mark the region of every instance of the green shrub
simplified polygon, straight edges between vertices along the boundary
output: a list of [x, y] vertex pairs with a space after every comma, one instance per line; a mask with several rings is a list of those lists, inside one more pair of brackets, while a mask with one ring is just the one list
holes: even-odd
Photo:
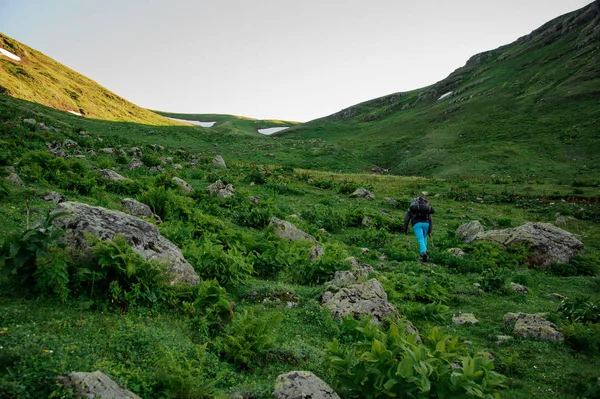
[[335, 243], [323, 244], [322, 248], [325, 253], [315, 261], [304, 263], [304, 267], [297, 267], [295, 264], [291, 265], [293, 272], [292, 274], [296, 276], [295, 280], [302, 284], [321, 284], [331, 279], [336, 271], [345, 270], [349, 269], [350, 265], [346, 260], [349, 254], [341, 244]]
[[214, 381], [211, 381], [208, 377], [209, 366], [206, 360], [206, 345], [197, 345], [196, 352], [191, 358], [185, 353], [174, 353], [166, 348], [159, 349], [159, 354], [154, 377], [158, 386], [158, 390], [162, 393], [162, 397], [166, 399], [181, 399], [194, 398], [201, 399], [214, 397]]
[[200, 281], [196, 289], [195, 298], [193, 302], [183, 302], [183, 308], [186, 313], [200, 317], [205, 322], [209, 329], [214, 329], [214, 327], [222, 327], [223, 323], [229, 322], [233, 316], [232, 303], [229, 302], [226, 290], [220, 286], [216, 279]]
[[588, 276], [596, 275], [600, 273], [600, 256], [590, 253], [573, 256], [568, 264], [564, 264], [552, 263], [550, 270], [555, 275], [564, 277], [581, 275]]
[[261, 168], [257, 167], [253, 167], [247, 172], [246, 176], [246, 180], [249, 182], [253, 182], [260, 185], [267, 183], [267, 179], [264, 172]]
[[211, 240], [212, 236], [208, 235], [204, 235], [199, 240], [188, 245], [183, 250], [184, 256], [194, 267], [196, 271], [202, 279], [215, 279], [224, 287], [234, 286], [239, 284], [248, 278], [254, 273], [254, 269], [247, 256], [244, 256], [236, 246], [232, 246], [226, 251], [222, 245], [214, 244]]
[[409, 319], [414, 320], [425, 320], [433, 322], [444, 323], [447, 319], [450, 314], [449, 307], [440, 303], [431, 303], [423, 305], [414, 305], [405, 307], [402, 313], [406, 315]]
[[144, 185], [137, 181], [131, 181], [123, 180], [121, 181], [110, 181], [105, 183], [106, 189], [108, 191], [117, 194], [132, 196], [135, 196], [141, 194], [145, 188]]
[[561, 330], [565, 337], [565, 343], [566, 343], [577, 351], [581, 351], [596, 355], [600, 353], [600, 324], [572, 322], [573, 323], [566, 324]]
[[238, 366], [248, 366], [250, 362], [259, 360], [266, 354], [268, 350], [274, 347], [273, 331], [277, 329], [283, 318], [283, 315], [276, 313], [270, 313], [260, 318], [256, 316], [250, 311], [245, 310], [240, 314], [236, 315], [233, 320], [229, 330], [222, 340], [222, 350], [228, 360], [232, 361]]
[[508, 281], [508, 276], [504, 270], [495, 268], [493, 269], [486, 269], [481, 275], [479, 282], [481, 286], [481, 289], [487, 292], [508, 293], [507, 287]]
[[339, 184], [338, 192], [341, 194], [348, 195], [352, 193], [357, 189], [360, 187], [356, 182], [348, 180], [342, 180]]
[[142, 155], [140, 159], [145, 166], [150, 167], [154, 167], [159, 166], [162, 164], [162, 160], [157, 156], [150, 154], [146, 154], [148, 153]]
[[407, 300], [428, 303], [444, 303], [448, 302], [450, 298], [450, 294], [449, 290], [452, 286], [450, 280], [446, 277], [440, 274], [420, 275], [397, 273], [385, 273], [386, 279], [382, 280], [381, 282], [386, 291], [390, 300], [397, 301]]
[[146, 204], [164, 221], [173, 220], [188, 220], [192, 212], [194, 205], [193, 199], [181, 195], [175, 190], [166, 189], [165, 187], [153, 187], [139, 196], [138, 195], [138, 200]]
[[386, 333], [373, 326], [359, 328], [363, 336], [361, 341], [345, 346], [335, 340], [327, 345], [324, 365], [332, 375], [334, 389], [345, 398], [380, 398], [397, 397], [428, 398], [475, 397], [490, 398], [499, 397], [499, 390], [505, 387], [506, 378], [493, 370], [494, 363], [485, 352], [474, 356], [462, 354], [457, 337], [441, 334], [437, 328], [433, 329], [423, 344], [417, 344], [414, 335], [405, 336], [403, 327], [392, 323]]
[[10, 186], [9, 184], [4, 178], [0, 177], [0, 200], [2, 200], [10, 195], [11, 189], [10, 191]]
[[374, 248], [378, 249], [386, 247], [391, 239], [391, 234], [384, 230], [371, 227], [363, 230], [348, 237], [350, 244], [360, 247]]
[[600, 304], [591, 300], [590, 297], [578, 297], [574, 299], [567, 298], [561, 301], [557, 311], [563, 317], [573, 322], [586, 323], [600, 323]]
[[284, 195], [288, 195], [301, 196], [305, 194], [304, 190], [303, 190], [293, 183], [283, 182], [279, 182], [275, 183], [269, 183], [264, 185], [264, 187], [270, 190], [275, 194]]

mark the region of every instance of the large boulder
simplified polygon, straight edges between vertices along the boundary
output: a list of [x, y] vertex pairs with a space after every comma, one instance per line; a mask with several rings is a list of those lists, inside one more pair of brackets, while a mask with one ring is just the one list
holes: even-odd
[[54, 224], [67, 230], [65, 238], [72, 249], [76, 251], [88, 252], [89, 244], [86, 239], [86, 235], [90, 234], [104, 240], [111, 240], [118, 235], [123, 236], [132, 247], [134, 251], [141, 255], [146, 261], [157, 260], [167, 265], [166, 272], [170, 275], [169, 284], [183, 283], [193, 285], [199, 283], [199, 278], [193, 268], [185, 259], [180, 249], [160, 234], [156, 226], [143, 220], [125, 213], [75, 202], [62, 202], [57, 205], [54, 213], [65, 212], [66, 214], [55, 219]]
[[[469, 241], [462, 240], [468, 242], [476, 242], [481, 241], [494, 242], [499, 244], [505, 248], [511, 248], [518, 245], [524, 245], [528, 246], [531, 254], [528, 260], [529, 264], [543, 268], [548, 268], [553, 263], [566, 263], [584, 247], [583, 243], [572, 234], [553, 225], [548, 223], [535, 223], [529, 222], [524, 225], [513, 228], [498, 230], [493, 230], [486, 232], [481, 231], [473, 236], [469, 236]], [[459, 227], [460, 230], [467, 225]], [[468, 225], [475, 222], [469, 222]]]
[[181, 188], [181, 190], [185, 192], [186, 193], [190, 193], [194, 191], [194, 190], [191, 185], [182, 179], [176, 176], [172, 178], [172, 182], [174, 183]]
[[363, 316], [368, 315], [372, 315], [375, 321], [380, 321], [386, 317], [396, 314], [396, 309], [387, 299], [387, 295], [383, 287], [377, 279], [371, 279], [363, 283], [355, 284], [342, 288], [332, 296], [328, 297], [322, 297], [325, 301], [324, 305], [331, 311], [333, 317], [340, 320], [345, 317], [350, 316], [359, 319]]
[[161, 218], [157, 215], [153, 213], [152, 209], [147, 205], [136, 200], [131, 198], [124, 198], [121, 203], [121, 208], [127, 213], [133, 216], [149, 218], [154, 218], [159, 225], [162, 221]]
[[514, 324], [513, 334], [526, 338], [536, 338], [542, 340], [547, 340], [555, 342], [564, 340], [564, 335], [556, 329], [556, 325], [546, 320], [542, 314], [527, 314], [518, 312], [520, 313], [509, 313], [505, 314], [504, 319], [505, 324]]
[[311, 235], [299, 229], [293, 224], [287, 221], [274, 217], [273, 217], [270, 222], [269, 226], [276, 235], [282, 239], [294, 241], [299, 241], [303, 240], [315, 242], [315, 245], [309, 251], [310, 260], [315, 261], [324, 255], [324, 251], [316, 239]]
[[476, 237], [477, 237], [484, 232], [484, 229], [480, 222], [476, 220], [474, 220], [459, 227], [456, 232], [456, 236], [464, 242], [466, 243], [470, 243], [474, 241]]
[[293, 371], [286, 374], [279, 375], [276, 380], [274, 387], [274, 391], [273, 395], [278, 399], [339, 399], [339, 396], [335, 393], [331, 387], [318, 377], [311, 372], [307, 371]]
[[225, 168], [227, 167], [225, 162], [221, 155], [216, 155], [214, 159], [212, 160], [212, 164], [219, 167]]
[[375, 199], [375, 195], [373, 194], [369, 191], [363, 188], [358, 188], [349, 196], [354, 197], [358, 197], [365, 198], [371, 200]]
[[235, 189], [232, 184], [227, 184], [227, 185], [220, 180], [218, 180], [206, 188], [206, 193], [210, 195], [216, 194], [218, 198], [227, 198], [231, 196], [235, 195]]
[[99, 371], [93, 372], [74, 372], [67, 376], [58, 377], [58, 380], [62, 382], [64, 386], [68, 387], [73, 389], [77, 397], [89, 399], [100, 398], [123, 399], [141, 399], [139, 396], [131, 392], [120, 387], [111, 379], [105, 374]]
[[100, 169], [99, 172], [103, 178], [109, 181], [114, 182], [119, 182], [123, 181], [124, 182], [131, 181], [131, 179], [125, 177], [114, 171], [110, 169]]

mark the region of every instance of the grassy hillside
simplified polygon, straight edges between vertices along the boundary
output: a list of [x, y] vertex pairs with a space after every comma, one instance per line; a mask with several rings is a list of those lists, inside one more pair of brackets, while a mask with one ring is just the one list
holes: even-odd
[[20, 61], [12, 60], [5, 56], [0, 55], [0, 92], [21, 99], [38, 103], [63, 111], [75, 111], [89, 118], [113, 121], [123, 121], [141, 123], [152, 125], [180, 125], [180, 123], [168, 120], [150, 111], [143, 109], [111, 92], [88, 78], [76, 72], [41, 53], [5, 35], [0, 32], [0, 47], [20, 57]]
[[[170, 135], [145, 125], [82, 120], [99, 131], [81, 135], [80, 118], [61, 119], [64, 113], [0, 95], [0, 257], [0, 398], [73, 398], [73, 393], [56, 382], [56, 376], [78, 371], [100, 370], [144, 398], [201, 398], [235, 394], [250, 398], [271, 398], [276, 376], [294, 370], [309, 370], [335, 387], [344, 399], [350, 385], [338, 377], [341, 369], [328, 343], [335, 339], [359, 354], [378, 349], [372, 335], [389, 332], [387, 323], [360, 333], [358, 321], [336, 322], [318, 300], [335, 271], [347, 269], [346, 256], [352, 255], [373, 266], [392, 304], [419, 329], [424, 345], [407, 346], [397, 355], [401, 358], [429, 351], [428, 367], [434, 367], [433, 386], [449, 380], [450, 371], [464, 374], [472, 389], [483, 388], [483, 379], [471, 376], [460, 360], [469, 356], [490, 359], [504, 386], [498, 393], [503, 398], [547, 398], [549, 394], [562, 398], [597, 397], [600, 356], [598, 261], [600, 254], [600, 212], [597, 188], [550, 184], [544, 181], [477, 178], [419, 178], [295, 170], [288, 167], [237, 162], [226, 156], [227, 170], [198, 162], [214, 144], [223, 145], [223, 134], [205, 135], [197, 142], [208, 148], [201, 152], [180, 150], [182, 140], [192, 140], [198, 128], [176, 126]], [[48, 232], [20, 234], [55, 206], [41, 198], [52, 190], [71, 200], [118, 210], [122, 199], [131, 196], [150, 205], [162, 219], [159, 231], [177, 245], [203, 279], [199, 289], [167, 286], [151, 272], [153, 266], [140, 261], [119, 244], [109, 244], [91, 260], [75, 258]], [[507, 252], [492, 244], [465, 245], [454, 236], [457, 226], [478, 218], [487, 229], [520, 225], [527, 221], [554, 222], [557, 214], [574, 217], [561, 226], [585, 242], [586, 252], [571, 263], [542, 270], [527, 267], [521, 251]], [[436, 209], [436, 227], [430, 248], [433, 264], [419, 264], [413, 236], [408, 242], [401, 232], [402, 218], [410, 198], [427, 190]], [[516, 337], [507, 343], [497, 343], [495, 336], [511, 334], [502, 317], [510, 312], [545, 312], [569, 338], [556, 343]], [[307, 260], [307, 245], [279, 240], [266, 227], [272, 215], [286, 219], [317, 238], [327, 254], [318, 263]], [[224, 200], [206, 195], [204, 189], [217, 179], [233, 184], [237, 194]], [[124, 170], [135, 144], [151, 162], [163, 162], [161, 167]], [[66, 143], [70, 140], [78, 144], [64, 150], [71, 158], [56, 157], [47, 150], [46, 142]], [[128, 183], [108, 183], [96, 170], [110, 168], [133, 180]], [[474, 312], [480, 324], [456, 326], [450, 319], [459, 312]], [[348, 196], [359, 185], [370, 189], [377, 197], [372, 201]], [[184, 178], [196, 191], [185, 195], [169, 181], [174, 176]], [[24, 181], [23, 187], [5, 183], [10, 166]], [[511, 281], [527, 285], [529, 294], [517, 294], [508, 288]], [[23, 122], [24, 117], [33, 117], [59, 132]], [[454, 258], [446, 252], [456, 246], [467, 252], [464, 258]], [[107, 155], [104, 146], [125, 151], [126, 155]], [[572, 298], [563, 304], [550, 294], [556, 293]], [[365, 381], [363, 397], [377, 384]], [[166, 157], [184, 167], [177, 171]], [[417, 390], [418, 378], [406, 385]], [[250, 195], [260, 197], [258, 204], [249, 200]], [[164, 150], [149, 145], [163, 142]], [[396, 206], [383, 198], [396, 198]], [[456, 345], [445, 335], [457, 337]]]
[[276, 120], [263, 120], [240, 116], [220, 114], [188, 114], [174, 113], [159, 111], [152, 111], [158, 114], [168, 117], [192, 121], [209, 122], [217, 122], [211, 129], [227, 132], [254, 135], [259, 134], [258, 129], [274, 127], [290, 127], [301, 124], [299, 122]]
[[[394, 94], [353, 106], [328, 117], [316, 120], [278, 134], [282, 137], [320, 138], [329, 143], [338, 143], [370, 164], [378, 165], [396, 174], [411, 175], [441, 175], [466, 174], [471, 175], [514, 174], [561, 178], [580, 174], [598, 177], [600, 173], [600, 39], [600, 2], [596, 1], [583, 9], [560, 17], [513, 43], [475, 56], [445, 79], [431, 86], [410, 92]], [[451, 91], [447, 97], [437, 100]]]

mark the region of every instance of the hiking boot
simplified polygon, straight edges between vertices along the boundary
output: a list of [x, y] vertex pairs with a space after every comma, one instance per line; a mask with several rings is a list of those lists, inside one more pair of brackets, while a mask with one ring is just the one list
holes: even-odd
[[429, 262], [430, 259], [428, 253], [423, 253], [421, 257], [423, 263], [424, 262]]

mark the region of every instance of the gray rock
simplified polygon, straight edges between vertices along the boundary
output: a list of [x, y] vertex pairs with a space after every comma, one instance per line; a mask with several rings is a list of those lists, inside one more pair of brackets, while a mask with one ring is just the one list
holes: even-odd
[[153, 173], [159, 173], [164, 172], [164, 168], [160, 166], [153, 166], [149, 168], [149, 171]]
[[138, 169], [144, 166], [143, 162], [139, 159], [137, 158], [133, 158], [130, 162], [125, 168], [125, 170], [133, 170]]
[[36, 125], [36, 120], [31, 118], [26, 118], [28, 119], [23, 119], [23, 123], [25, 124]]
[[576, 219], [570, 216], [558, 216], [554, 223], [557, 225], [566, 225], [569, 221], [574, 220]]
[[395, 207], [397, 204], [397, 200], [393, 199], [395, 198], [386, 197], [385, 199], [384, 197], [384, 202], [389, 205]]
[[363, 264], [358, 261], [355, 257], [350, 257], [344, 260], [352, 265], [350, 270], [352, 274], [358, 278], [363, 278], [368, 276], [372, 273], [374, 273], [374, 270], [372, 266], [368, 264]]
[[94, 207], [86, 204], [74, 202], [63, 202], [58, 204], [54, 212], [66, 212], [67, 215], [59, 217], [54, 221], [54, 225], [68, 230], [65, 234], [65, 239], [72, 250], [78, 252], [89, 253], [89, 244], [86, 239], [86, 235], [90, 234], [104, 240], [111, 240], [117, 235], [123, 236], [131, 246], [133, 250], [139, 254], [147, 261], [155, 260], [164, 263], [167, 267], [166, 271], [170, 276], [170, 284], [182, 283], [193, 285], [199, 283], [199, 278], [193, 268], [185, 259], [179, 248], [160, 234], [156, 226], [143, 220], [119, 211], [110, 210], [100, 207]]
[[22, 180], [16, 173], [12, 172], [5, 178], [8, 182], [9, 183], [16, 186], [23, 186], [24, 184], [24, 182]]
[[62, 195], [57, 192], [55, 192], [53, 191], [44, 196], [43, 198], [45, 201], [52, 202], [56, 204], [57, 204], [65, 200], [65, 199]]
[[363, 188], [358, 188], [349, 196], [354, 197], [358, 197], [365, 198], [371, 200], [375, 199], [375, 198], [374, 194]]
[[292, 372], [278, 376], [275, 383], [273, 395], [278, 399], [337, 399], [341, 398], [333, 391], [333, 389], [322, 380], [311, 372], [307, 371], [292, 371]]
[[326, 290], [330, 290], [332, 287], [336, 292], [341, 288], [349, 286], [357, 283], [357, 278], [352, 272], [348, 271], [336, 271], [333, 279], [326, 283]]
[[469, 233], [465, 236], [459, 235], [459, 231], [464, 227], [475, 222], [471, 222], [466, 225], [462, 226], [457, 230], [457, 234], [466, 242], [475, 242], [480, 241], [495, 242], [508, 249], [518, 245], [525, 245], [529, 247], [530, 251], [530, 255], [528, 259], [529, 264], [543, 268], [548, 268], [553, 263], [568, 263], [572, 257], [576, 255], [584, 247], [583, 243], [572, 234], [553, 225], [548, 223], [527, 223], [521, 226], [500, 230], [495, 230], [484, 232], [478, 229], [464, 229], [468, 232], [479, 231], [473, 235]]
[[566, 297], [560, 294], [556, 293], [552, 293], [551, 296], [552, 298], [557, 299], [562, 301], [562, 300], [566, 299]]
[[225, 185], [221, 180], [217, 180], [216, 182], [206, 188], [207, 194], [212, 195], [216, 194], [220, 198], [227, 198], [231, 196], [235, 195], [235, 188], [230, 184]]
[[509, 313], [505, 314], [504, 319], [505, 324], [514, 324], [513, 334], [526, 338], [536, 338], [542, 340], [547, 340], [555, 342], [564, 340], [563, 334], [557, 330], [556, 325], [548, 321], [544, 318], [544, 314], [527, 314], [518, 312], [520, 313]]
[[248, 198], [250, 201], [256, 204], [258, 204], [260, 201], [260, 197], [256, 196], [252, 196]]
[[311, 261], [315, 261], [319, 259], [320, 257], [324, 255], [324, 251], [321, 246], [318, 244], [309, 249], [309, 257]]
[[524, 286], [523, 285], [512, 282], [510, 284], [513, 291], [517, 293], [526, 294], [528, 293], [528, 289]]
[[107, 180], [112, 182], [127, 181], [132, 181], [131, 179], [127, 178], [112, 170], [108, 169], [100, 169], [99, 172], [103, 178]]
[[180, 164], [173, 164], [172, 166], [174, 170], [182, 170], [183, 168], [184, 167]]
[[331, 311], [333, 317], [339, 320], [347, 316], [351, 316], [357, 319], [366, 315], [372, 315], [375, 322], [379, 322], [384, 318], [397, 314], [395, 307], [387, 301], [387, 294], [377, 279], [372, 279], [363, 283], [351, 285], [343, 288], [335, 294], [323, 304]]
[[362, 255], [363, 253], [363, 255], [369, 252], [369, 248], [363, 247], [364, 248], [360, 248], [361, 252]]
[[479, 322], [474, 315], [475, 314], [469, 313], [461, 313], [457, 315], [453, 315], [452, 319], [453, 323], [457, 325], [470, 324], [478, 324]]
[[123, 211], [133, 216], [149, 218], [154, 218], [158, 224], [162, 223], [161, 219], [158, 215], [154, 214], [149, 206], [134, 199], [130, 198], [124, 198], [121, 203], [121, 207]]
[[458, 248], [451, 248], [447, 250], [448, 253], [454, 256], [459, 257], [463, 257], [465, 256], [465, 252], [462, 249]]
[[115, 152], [114, 148], [101, 148], [99, 151], [102, 153], [109, 155], [114, 155], [115, 153]]
[[141, 399], [138, 395], [119, 387], [116, 383], [105, 374], [100, 371], [90, 372], [74, 372], [67, 376], [58, 377], [57, 379], [66, 387], [73, 389], [77, 397], [89, 399], [99, 398], [122, 399]]
[[373, 225], [373, 221], [371, 217], [367, 216], [364, 216], [361, 222], [361, 225], [367, 227], [371, 226]]
[[214, 159], [212, 160], [212, 164], [217, 166], [220, 167], [225, 168], [227, 167], [225, 162], [221, 155], [216, 155]]
[[143, 154], [141, 149], [138, 147], [132, 147], [130, 150], [130, 154], [131, 152], [134, 156], [139, 158], [142, 157]]
[[174, 183], [178, 186], [186, 193], [190, 193], [194, 191], [194, 190], [191, 185], [190, 186], [187, 182], [180, 178], [175, 176], [175, 177], [172, 178], [172, 182]]
[[273, 216], [268, 227], [279, 237], [286, 240], [296, 241], [305, 240], [314, 242], [316, 245], [309, 250], [309, 256], [312, 261], [316, 260], [325, 253], [316, 239], [311, 235], [300, 230], [293, 224], [287, 221], [274, 217]]
[[464, 242], [469, 243], [474, 242], [475, 238], [484, 232], [484, 228], [479, 221], [475, 220], [460, 226], [456, 232], [456, 236]]

